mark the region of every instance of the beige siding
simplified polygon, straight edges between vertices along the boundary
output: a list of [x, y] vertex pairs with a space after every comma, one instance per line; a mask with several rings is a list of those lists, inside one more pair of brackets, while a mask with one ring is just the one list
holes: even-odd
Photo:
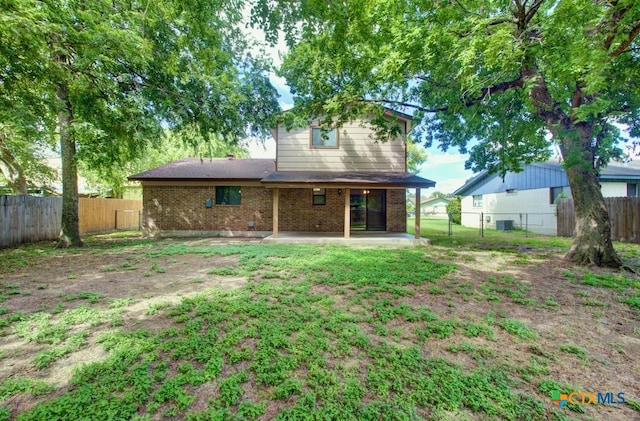
[[344, 126], [339, 129], [339, 147], [318, 149], [310, 147], [310, 128], [295, 129], [288, 131], [282, 126], [278, 127], [277, 138], [277, 161], [278, 171], [378, 171], [382, 172], [395, 171], [405, 171], [405, 148], [402, 140], [383, 142], [377, 142], [372, 138], [373, 132], [369, 127], [361, 127], [360, 123], [356, 122]]

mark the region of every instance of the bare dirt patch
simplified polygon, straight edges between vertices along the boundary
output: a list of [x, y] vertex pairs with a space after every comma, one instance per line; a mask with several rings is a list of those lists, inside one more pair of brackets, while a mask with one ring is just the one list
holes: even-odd
[[[146, 328], [155, 331], [169, 325], [171, 321], [154, 313], [154, 308], [160, 309], [178, 303], [185, 297], [192, 296], [214, 288], [225, 290], [238, 288], [248, 283], [245, 277], [218, 276], [207, 274], [210, 269], [237, 265], [239, 255], [223, 256], [204, 256], [200, 254], [184, 254], [173, 256], [149, 257], [144, 250], [124, 253], [119, 251], [105, 252], [93, 247], [86, 247], [75, 252], [58, 255], [45, 255], [30, 266], [12, 272], [0, 274], [2, 285], [11, 287], [12, 292], [0, 305], [9, 314], [29, 314], [40, 311], [56, 314], [82, 306], [89, 306], [106, 310], [121, 306], [117, 321], [119, 326], [134, 329]], [[92, 328], [84, 346], [58, 359], [43, 370], [34, 366], [36, 356], [47, 349], [52, 344], [32, 342], [5, 329], [0, 342], [0, 353], [2, 360], [0, 379], [8, 379], [16, 376], [33, 378], [61, 386], [68, 383], [76, 365], [98, 361], [107, 355], [101, 344], [95, 341], [102, 332], [114, 328], [108, 321]], [[192, 245], [212, 245], [225, 244], [215, 239], [210, 241], [194, 240]]]

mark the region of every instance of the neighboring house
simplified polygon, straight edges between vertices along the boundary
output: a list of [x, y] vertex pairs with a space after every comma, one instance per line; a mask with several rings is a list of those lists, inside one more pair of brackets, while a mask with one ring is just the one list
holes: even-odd
[[421, 206], [421, 211], [422, 215], [427, 217], [444, 218], [448, 218], [446, 207], [451, 200], [443, 197], [429, 197], [422, 201]]
[[403, 133], [396, 141], [376, 142], [370, 124], [357, 121], [337, 129], [324, 129], [316, 125], [290, 130], [281, 125], [272, 130], [277, 145], [276, 159], [209, 159], [187, 158], [131, 176], [130, 180], [139, 180], [143, 186], [144, 225], [146, 229], [174, 232], [206, 233], [210, 235], [246, 235], [248, 231], [256, 231], [257, 235], [273, 234], [276, 238], [279, 231], [314, 232], [342, 232], [347, 238], [351, 231], [380, 231], [396, 233], [406, 233], [406, 188], [432, 188], [436, 183], [407, 172], [404, 141], [410, 122], [410, 116], [389, 111], [388, 118], [398, 119]]
[[[556, 235], [556, 201], [560, 198], [570, 198], [571, 194], [566, 173], [558, 162], [551, 161], [544, 163], [535, 163], [524, 167], [523, 171], [519, 173], [508, 172], [503, 179], [498, 175], [484, 171], [466, 182], [463, 186], [456, 190], [453, 194], [462, 196], [462, 226], [479, 227], [482, 216], [484, 228], [497, 229], [508, 229], [512, 226], [543, 234]], [[600, 181], [602, 193], [606, 197], [635, 196], [640, 195], [640, 167], [637, 163], [625, 164], [611, 164], [601, 170]]]

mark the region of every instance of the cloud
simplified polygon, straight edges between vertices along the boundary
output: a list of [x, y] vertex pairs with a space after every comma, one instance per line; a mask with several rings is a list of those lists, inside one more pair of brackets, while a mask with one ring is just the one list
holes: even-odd
[[250, 158], [254, 158], [275, 159], [276, 155], [276, 144], [274, 138], [267, 138], [264, 142], [264, 144], [259, 141], [254, 139], [250, 141], [248, 145], [249, 155]]
[[445, 193], [453, 193], [457, 189], [463, 185], [468, 178], [469, 177], [463, 177], [461, 178], [451, 178], [439, 181], [435, 179], [436, 183], [435, 191], [439, 191]]
[[460, 164], [462, 169], [464, 164], [468, 157], [467, 155], [457, 154], [454, 155], [450, 154], [430, 154], [426, 161], [424, 165], [425, 167], [441, 165]]

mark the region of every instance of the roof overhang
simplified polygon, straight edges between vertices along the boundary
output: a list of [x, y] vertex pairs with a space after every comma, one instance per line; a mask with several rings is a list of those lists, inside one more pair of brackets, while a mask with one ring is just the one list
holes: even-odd
[[428, 188], [435, 187], [435, 182], [406, 172], [326, 172], [301, 171], [280, 171], [269, 174], [260, 181], [266, 186], [272, 187], [295, 188], [323, 187], [336, 188], [355, 188], [366, 187], [371, 188], [375, 187], [382, 188]]

